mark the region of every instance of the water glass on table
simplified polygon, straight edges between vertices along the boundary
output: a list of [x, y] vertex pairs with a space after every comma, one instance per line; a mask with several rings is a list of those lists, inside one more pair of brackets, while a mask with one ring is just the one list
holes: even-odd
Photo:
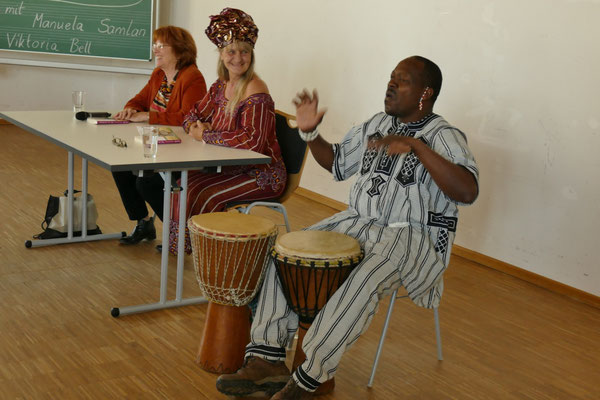
[[82, 111], [83, 111], [84, 107], [85, 99], [86, 92], [82, 91], [73, 91], [72, 93], [73, 109], [75, 113]]
[[142, 128], [142, 140], [144, 157], [149, 158], [156, 158], [158, 146], [158, 131], [157, 127], [153, 126], [146, 126]]

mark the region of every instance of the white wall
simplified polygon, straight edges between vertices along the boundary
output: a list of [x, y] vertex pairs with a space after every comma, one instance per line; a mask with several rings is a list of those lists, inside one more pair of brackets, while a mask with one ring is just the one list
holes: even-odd
[[75, 90], [86, 90], [86, 109], [92, 111], [117, 111], [123, 108], [126, 101], [138, 93], [148, 80], [149, 75], [138, 75], [118, 73], [104, 72], [16, 65], [0, 64], [0, 110], [63, 110], [72, 108], [71, 92]]
[[[400, 59], [416, 54], [428, 57], [440, 65], [445, 79], [435, 111], [466, 132], [481, 169], [481, 194], [475, 205], [462, 209], [457, 244], [596, 295], [600, 295], [600, 271], [594, 249], [598, 246], [593, 227], [600, 224], [598, 177], [600, 158], [595, 155], [600, 144], [600, 103], [596, 89], [600, 87], [600, 57], [596, 43], [600, 29], [593, 21], [600, 13], [599, 0], [469, 1], [465, 0], [383, 1], [306, 0], [299, 2], [270, 0], [232, 1], [161, 0], [162, 21], [190, 29], [197, 42], [200, 56], [197, 63], [209, 83], [215, 79], [216, 50], [203, 33], [209, 17], [227, 6], [242, 8], [253, 16], [260, 29], [256, 50], [258, 74], [268, 83], [277, 108], [292, 113], [291, 98], [303, 87], [319, 89], [322, 105], [329, 108], [321, 130], [329, 141], [338, 141], [353, 124], [359, 123], [382, 109], [385, 87], [390, 73]], [[54, 70], [0, 66], [0, 83], [20, 89], [0, 95], [0, 109], [53, 108], [70, 104], [68, 92], [86, 83], [93, 93], [101, 92], [107, 105], [119, 105], [142, 86], [144, 79], [119, 74], [58, 72]], [[310, 159], [301, 186], [341, 201], [346, 201], [349, 183], [332, 183], [330, 175]], [[45, 86], [51, 94], [39, 96], [39, 87]], [[37, 86], [26, 90], [25, 83]]]

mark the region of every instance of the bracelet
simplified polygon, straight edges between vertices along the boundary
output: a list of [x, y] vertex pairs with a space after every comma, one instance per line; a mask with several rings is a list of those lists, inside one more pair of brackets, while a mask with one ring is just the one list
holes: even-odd
[[303, 131], [299, 129], [299, 134], [302, 140], [306, 141], [304, 142], [309, 142], [314, 140], [319, 134], [318, 130], [315, 128], [313, 131], [309, 132], [303, 132]]

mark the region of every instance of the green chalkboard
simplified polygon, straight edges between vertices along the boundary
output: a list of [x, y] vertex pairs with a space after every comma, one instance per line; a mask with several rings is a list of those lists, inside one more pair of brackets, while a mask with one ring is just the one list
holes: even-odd
[[26, 52], [142, 60], [151, 60], [153, 0], [0, 0], [0, 50]]

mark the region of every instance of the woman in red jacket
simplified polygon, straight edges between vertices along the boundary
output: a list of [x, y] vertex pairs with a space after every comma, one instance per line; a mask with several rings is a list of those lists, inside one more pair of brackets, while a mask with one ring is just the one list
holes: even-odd
[[[156, 66], [147, 84], [135, 97], [128, 101], [123, 110], [114, 115], [115, 119], [166, 125], [182, 125], [185, 115], [206, 93], [206, 84], [203, 76], [196, 66], [197, 49], [194, 40], [187, 30], [172, 26], [158, 28], [153, 34], [153, 48]], [[139, 177], [128, 171], [112, 173], [130, 221], [138, 221], [131, 235], [119, 240], [123, 244], [135, 244], [144, 239], [153, 240], [156, 236], [155, 227], [146, 207], [146, 201], [162, 221], [163, 203], [163, 189], [164, 183], [160, 175], [152, 171], [144, 171], [143, 177]]]

